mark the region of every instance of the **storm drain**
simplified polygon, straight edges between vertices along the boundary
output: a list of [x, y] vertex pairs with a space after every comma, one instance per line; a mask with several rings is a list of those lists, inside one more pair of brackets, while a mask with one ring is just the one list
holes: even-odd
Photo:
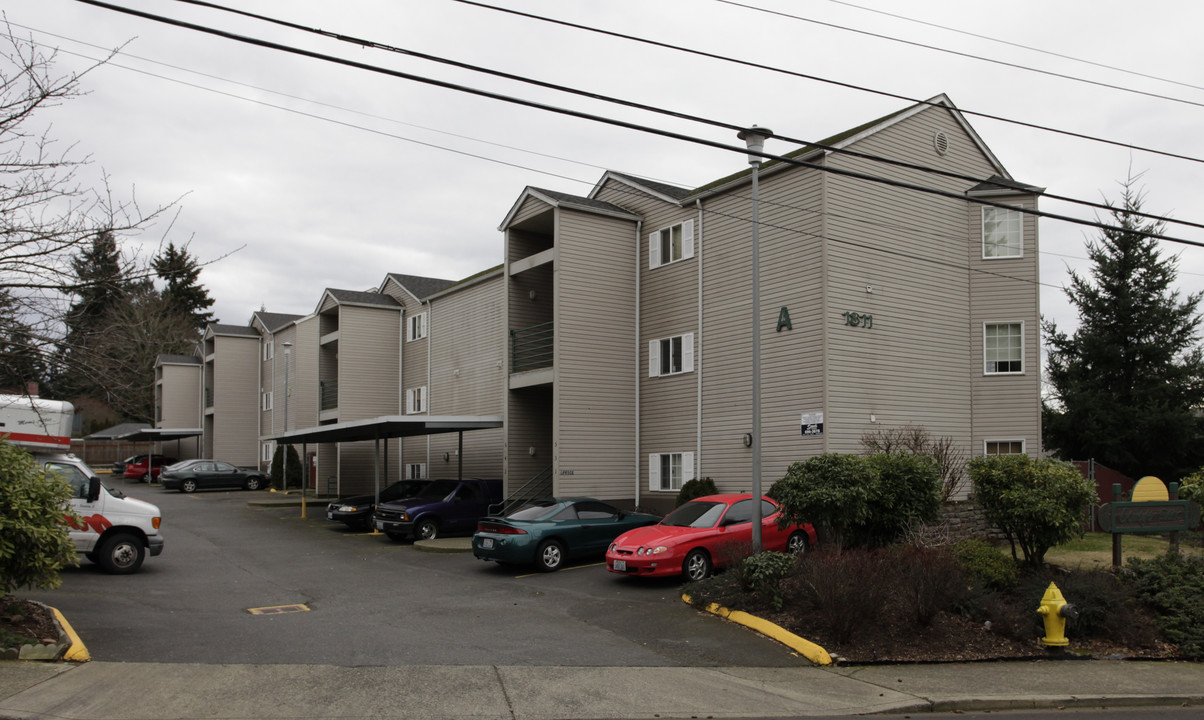
[[304, 604], [289, 604], [291, 605], [272, 606], [266, 607], [250, 608], [246, 611], [253, 615], [272, 615], [303, 612], [307, 612], [311, 609]]

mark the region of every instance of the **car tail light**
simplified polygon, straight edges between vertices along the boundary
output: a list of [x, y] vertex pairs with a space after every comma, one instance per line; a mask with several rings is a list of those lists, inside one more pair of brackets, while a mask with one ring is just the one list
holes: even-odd
[[509, 535], [528, 534], [525, 530], [515, 527], [507, 525], [502, 525], [491, 523], [479, 523], [477, 529], [480, 532], [484, 532], [498, 534]]

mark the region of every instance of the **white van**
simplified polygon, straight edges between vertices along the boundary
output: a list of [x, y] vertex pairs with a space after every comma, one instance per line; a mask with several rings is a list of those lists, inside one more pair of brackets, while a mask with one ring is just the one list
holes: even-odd
[[118, 489], [107, 487], [89, 467], [69, 451], [74, 408], [70, 403], [11, 395], [0, 395], [0, 437], [29, 451], [39, 466], [56, 473], [71, 485], [74, 493], [69, 505], [83, 520], [78, 526], [72, 525], [70, 535], [77, 551], [109, 573], [124, 574], [137, 571], [147, 555], [156, 556], [162, 552], [164, 541], [159, 531], [161, 516], [158, 506], [129, 497]]

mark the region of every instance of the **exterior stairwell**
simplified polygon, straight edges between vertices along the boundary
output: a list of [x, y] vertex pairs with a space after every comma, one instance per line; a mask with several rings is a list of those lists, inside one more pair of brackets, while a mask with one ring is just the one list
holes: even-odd
[[489, 506], [488, 510], [489, 516], [505, 516], [519, 507], [524, 503], [537, 498], [551, 496], [553, 487], [552, 466], [548, 466], [513, 492], [501, 502]]

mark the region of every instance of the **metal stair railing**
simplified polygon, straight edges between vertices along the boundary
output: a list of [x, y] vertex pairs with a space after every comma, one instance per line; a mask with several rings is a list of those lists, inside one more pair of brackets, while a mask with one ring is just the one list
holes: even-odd
[[533, 499], [550, 495], [553, 487], [552, 476], [552, 466], [548, 466], [507, 497], [502, 502], [493, 504], [488, 507], [488, 515], [493, 516], [504, 516], [523, 503]]

